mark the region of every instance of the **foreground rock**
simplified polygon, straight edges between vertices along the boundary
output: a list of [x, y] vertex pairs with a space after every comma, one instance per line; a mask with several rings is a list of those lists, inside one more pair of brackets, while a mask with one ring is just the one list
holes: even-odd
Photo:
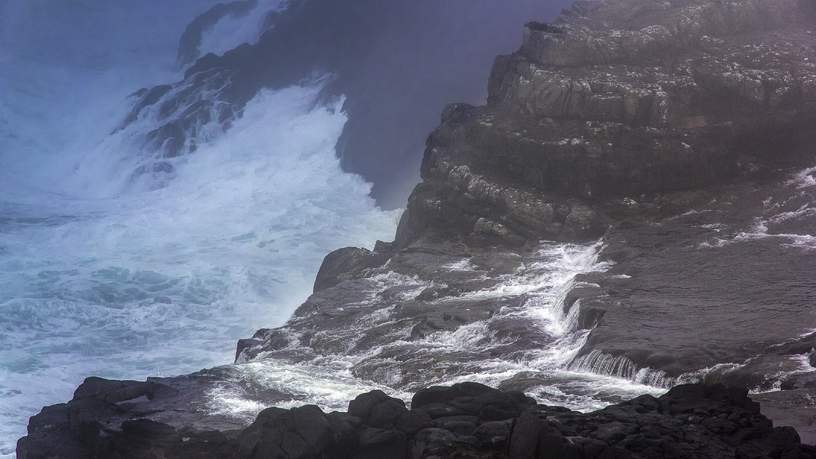
[[699, 385], [679, 386], [660, 398], [646, 396], [586, 414], [538, 404], [520, 392], [502, 392], [473, 382], [425, 389], [414, 394], [409, 410], [404, 402], [377, 391], [362, 394], [349, 403], [348, 412], [325, 413], [316, 406], [304, 406], [287, 410], [272, 407], [262, 411], [250, 425], [219, 432], [210, 430], [213, 425], [176, 425], [155, 420], [156, 414], [139, 409], [145, 399], [155, 402], [175, 397], [171, 388], [158, 383], [117, 382], [91, 378], [81, 386], [70, 403], [48, 407], [30, 421], [29, 435], [18, 442], [18, 459], [61, 458], [156, 458], [163, 457], [218, 458], [396, 458], [617, 458], [816, 458], [816, 448], [802, 446], [794, 428], [773, 426], [760, 412], [760, 407], [741, 390]]

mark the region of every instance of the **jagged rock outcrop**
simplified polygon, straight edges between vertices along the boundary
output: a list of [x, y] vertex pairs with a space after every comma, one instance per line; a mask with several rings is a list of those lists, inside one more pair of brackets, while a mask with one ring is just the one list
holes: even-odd
[[81, 386], [70, 403], [48, 407], [30, 421], [29, 436], [19, 440], [18, 459], [60, 458], [141, 458], [174, 457], [234, 459], [381, 458], [405, 459], [412, 458], [620, 458], [805, 458], [816, 457], [816, 448], [802, 446], [794, 429], [773, 427], [743, 391], [716, 386], [679, 386], [660, 398], [644, 396], [586, 415], [563, 408], [539, 405], [520, 392], [504, 392], [474, 383], [424, 389], [414, 395], [409, 409], [404, 402], [377, 390], [360, 395], [349, 403], [348, 412], [324, 412], [313, 404], [291, 409], [269, 408], [262, 411], [250, 425], [221, 433], [193, 423], [181, 426], [159, 421], [161, 411], [145, 409], [153, 403], [176, 396], [174, 390], [159, 383], [117, 382], [91, 378]]
[[744, 0], [733, 2], [690, 0], [666, 2], [609, 0], [580, 2], [552, 24], [528, 23], [522, 47], [516, 54], [498, 57], [491, 76], [488, 104], [484, 107], [450, 106], [443, 115], [442, 126], [430, 137], [422, 170], [423, 181], [411, 198], [399, 242], [408, 243], [417, 231], [430, 225], [454, 227], [477, 236], [486, 233], [512, 243], [519, 240], [588, 238], [600, 236], [605, 219], [586, 205], [618, 197], [701, 188], [741, 178], [762, 176], [811, 159], [816, 115], [816, 52], [811, 1]]
[[367, 269], [382, 266], [392, 255], [392, 245], [379, 241], [373, 251], [360, 248], [343, 248], [329, 254], [324, 259], [315, 280], [314, 289], [316, 291], [335, 286], [341, 282], [362, 274]]

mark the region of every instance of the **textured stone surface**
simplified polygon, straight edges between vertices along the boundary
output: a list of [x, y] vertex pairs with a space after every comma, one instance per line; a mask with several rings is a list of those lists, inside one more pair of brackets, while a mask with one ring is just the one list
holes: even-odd
[[[349, 413], [326, 413], [312, 405], [286, 410], [272, 407], [261, 412], [251, 424], [239, 431], [212, 432], [193, 425], [175, 426], [147, 419], [150, 415], [131, 405], [116, 405], [107, 401], [118, 397], [117, 388], [142, 386], [134, 382], [113, 382], [98, 380], [86, 382], [83, 391], [93, 385], [93, 396], [46, 408], [31, 420], [28, 437], [19, 440], [18, 458], [147, 458], [164, 457], [280, 459], [293, 458], [422, 458], [445, 457], [478, 458], [679, 458], [805, 458], [816, 457], [815, 449], [801, 445], [797, 433], [790, 427], [772, 427], [771, 422], [759, 413], [759, 405], [748, 398], [745, 391], [717, 386], [679, 386], [660, 398], [645, 396], [589, 414], [540, 405], [520, 393], [503, 392], [470, 382], [448, 387], [432, 387], [415, 393], [410, 411], [398, 400], [379, 392], [362, 394], [349, 404]], [[406, 418], [423, 420], [408, 427], [397, 420]], [[461, 413], [456, 416], [437, 416], [443, 408]]]
[[[365, 249], [357, 248], [344, 248], [333, 252], [326, 256], [320, 268], [315, 281], [314, 290], [317, 291], [337, 285], [344, 280], [351, 279], [356, 276], [362, 275], [366, 269], [381, 266], [388, 260], [390, 254], [384, 248], [382, 252], [376, 250], [373, 252]], [[379, 244], [382, 246], [386, 244]]]
[[578, 3], [552, 24], [529, 23], [520, 52], [498, 58], [491, 75], [489, 103], [484, 107], [448, 106], [441, 126], [430, 136], [422, 170], [423, 182], [413, 194], [398, 241], [410, 241], [420, 229], [433, 224], [517, 244], [521, 238], [578, 239], [600, 236], [605, 218], [585, 206], [615, 196], [632, 196], [704, 187], [740, 178], [762, 176], [787, 165], [804, 163], [811, 157], [816, 121], [816, 41], [812, 25], [816, 20], [807, 1], [744, 0], [728, 2], [701, 0], [658, 2], [610, 0]]

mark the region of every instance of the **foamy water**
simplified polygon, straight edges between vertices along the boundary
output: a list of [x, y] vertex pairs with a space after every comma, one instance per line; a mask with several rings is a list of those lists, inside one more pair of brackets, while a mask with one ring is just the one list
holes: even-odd
[[[0, 113], [0, 346], [0, 457], [12, 457], [16, 440], [25, 433], [26, 420], [43, 406], [71, 399], [73, 389], [88, 375], [135, 379], [188, 372], [232, 361], [235, 341], [260, 327], [282, 323], [309, 293], [323, 255], [336, 248], [349, 245], [366, 246], [393, 236], [397, 214], [380, 211], [369, 196], [370, 184], [341, 170], [334, 147], [347, 119], [338, 100], [322, 105], [316, 103], [320, 83], [259, 94], [247, 107], [242, 118], [227, 132], [213, 127], [194, 156], [176, 160], [174, 177], [142, 177], [134, 182], [133, 173], [147, 156], [137, 139], [156, 123], [147, 115], [127, 129], [111, 134], [130, 108], [125, 97], [139, 85], [176, 78], [174, 42], [186, 22], [205, 4], [199, 3], [168, 17], [183, 20], [167, 27], [166, 53], [149, 56], [157, 62], [138, 69], [142, 55], [134, 54], [135, 63], [107, 62], [100, 66], [63, 63], [34, 49], [4, 56]], [[8, 3], [4, 13], [37, 18], [36, 4]], [[256, 12], [248, 16], [247, 38], [262, 15]], [[206, 37], [205, 47], [217, 45], [219, 37]], [[230, 37], [220, 46], [229, 47], [242, 37]], [[131, 52], [154, 52], [153, 46]]]
[[[441, 283], [389, 271], [387, 266], [359, 286], [362, 300], [342, 306], [371, 312], [360, 315], [353, 325], [326, 331], [345, 344], [342, 352], [314, 354], [311, 348], [302, 346], [300, 336], [290, 328], [287, 353], [313, 357], [293, 362], [276, 356], [276, 352], [262, 352], [249, 361], [243, 356], [231, 380], [218, 385], [209, 395], [212, 412], [249, 420], [265, 407], [248, 388], [260, 386], [272, 388], [284, 398], [274, 406], [294, 406], [308, 402], [329, 410], [346, 410], [347, 402], [362, 392], [379, 389], [410, 402], [412, 392], [422, 387], [470, 381], [497, 387], [517, 376], [537, 378], [542, 383], [527, 387], [526, 392], [543, 403], [557, 404], [584, 411], [597, 409], [616, 401], [647, 393], [658, 395], [667, 389], [646, 378], [625, 374], [603, 374], [603, 368], [571, 365], [587, 338], [588, 330], [579, 330], [575, 323], [579, 302], [564, 312], [564, 297], [577, 283], [577, 274], [606, 270], [610, 265], [597, 259], [601, 244], [545, 244], [514, 272], [503, 277], [491, 288], [436, 300], [426, 307], [443, 306], [449, 303], [524, 297], [518, 306], [507, 307], [488, 319], [466, 324], [449, 331], [439, 331], [418, 339], [412, 338], [410, 322], [403, 328], [390, 301], [409, 302], [428, 287], [445, 287]], [[520, 320], [529, 326], [528, 333], [547, 335], [551, 342], [546, 346], [530, 348], [515, 345], [512, 338], [501, 338], [498, 332], [505, 320]], [[356, 347], [358, 342], [366, 339], [368, 329], [388, 329], [381, 345]], [[445, 270], [466, 271], [478, 276], [478, 268], [466, 259], [445, 264]], [[367, 378], [358, 377], [360, 368], [378, 368]], [[422, 371], [419, 381], [413, 371]], [[385, 291], [389, 300], [381, 300]]]
[[89, 201], [50, 194], [47, 205], [5, 203], [0, 226], [0, 355], [1, 436], [10, 442], [23, 433], [25, 419], [43, 405], [65, 400], [82, 377], [93, 374], [119, 378], [137, 378], [191, 371], [231, 360], [234, 341], [261, 326], [281, 324], [308, 294], [323, 255], [332, 249], [348, 245], [365, 246], [393, 235], [397, 215], [379, 211], [368, 196], [369, 186], [358, 177], [341, 172], [333, 147], [346, 119], [336, 106], [312, 108], [318, 88], [291, 88], [280, 92], [261, 94], [233, 129], [178, 168], [178, 177], [163, 189]]
[[212, 53], [220, 55], [244, 43], [250, 43], [255, 41], [262, 29], [270, 12], [282, 9], [286, 5], [286, 0], [257, 0], [253, 8], [245, 14], [233, 16], [229, 15], [218, 22], [203, 35], [199, 50], [202, 55]]

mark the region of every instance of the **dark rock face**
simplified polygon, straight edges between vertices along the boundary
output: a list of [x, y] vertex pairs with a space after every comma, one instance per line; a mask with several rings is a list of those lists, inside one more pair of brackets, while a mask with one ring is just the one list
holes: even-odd
[[[632, 369], [657, 368], [674, 378], [703, 370], [708, 378], [763, 390], [794, 384], [813, 368], [804, 364], [813, 345], [812, 326], [814, 315], [808, 299], [816, 287], [811, 274], [816, 267], [812, 256], [814, 227], [812, 204], [816, 199], [813, 187], [802, 187], [800, 180], [793, 176], [771, 181], [754, 181], [688, 193], [664, 194], [657, 200], [645, 199], [607, 211], [621, 221], [607, 233], [601, 255], [617, 263], [604, 275], [595, 279], [607, 294], [592, 301], [592, 307], [603, 314], [582, 352], [587, 357], [585, 368], [600, 367], [603, 360], [608, 364], [619, 358], [632, 364]], [[602, 351], [605, 355], [588, 356], [593, 351]]]
[[683, 1], [658, 3], [645, 1], [607, 1], [581, 2], [552, 24], [529, 23], [520, 52], [497, 58], [491, 77], [487, 107], [449, 106], [443, 115], [442, 126], [431, 135], [422, 168], [423, 183], [413, 193], [397, 242], [410, 241], [419, 228], [435, 225], [513, 243], [536, 238], [564, 240], [596, 237], [603, 233], [605, 219], [586, 204], [618, 196], [634, 196], [705, 187], [742, 177], [761, 176], [811, 159], [816, 113], [816, 51], [809, 2], [746, 0], [737, 2]]
[[28, 435], [19, 441], [17, 454], [19, 458], [110, 458], [123, 457], [146, 458], [155, 457], [157, 450], [167, 457], [232, 457], [233, 440], [245, 424], [222, 416], [203, 416], [206, 387], [219, 377], [212, 373], [163, 380], [151, 379], [146, 382], [105, 380], [100, 378], [88, 378], [75, 392], [73, 400], [68, 403], [47, 407], [38, 415], [31, 418], [28, 429]]
[[382, 247], [384, 244], [380, 244], [381, 250], [370, 251], [365, 249], [355, 248], [344, 248], [333, 252], [326, 256], [320, 268], [315, 281], [314, 290], [317, 291], [334, 286], [345, 280], [361, 275], [366, 269], [382, 266], [388, 259], [390, 254], [387, 251], [387, 247]]
[[289, 410], [270, 408], [262, 411], [248, 427], [228, 432], [212, 432], [201, 426], [177, 426], [148, 419], [156, 414], [142, 412], [132, 404], [122, 404], [123, 391], [142, 392], [146, 383], [105, 381], [98, 379], [88, 381], [80, 388], [83, 394], [67, 404], [48, 407], [31, 420], [29, 436], [19, 440], [18, 458], [143, 458], [166, 457], [225, 458], [421, 458], [444, 457], [477, 458], [717, 458], [736, 457], [777, 458], [816, 458], [816, 449], [801, 445], [796, 431], [789, 427], [773, 428], [770, 421], [760, 414], [758, 404], [750, 400], [744, 391], [718, 386], [679, 386], [660, 398], [645, 396], [586, 415], [561, 408], [539, 405], [519, 392], [504, 392], [471, 382], [417, 391], [408, 410], [403, 402], [378, 391], [361, 394], [349, 404], [348, 413], [325, 413], [317, 407], [308, 405]]

